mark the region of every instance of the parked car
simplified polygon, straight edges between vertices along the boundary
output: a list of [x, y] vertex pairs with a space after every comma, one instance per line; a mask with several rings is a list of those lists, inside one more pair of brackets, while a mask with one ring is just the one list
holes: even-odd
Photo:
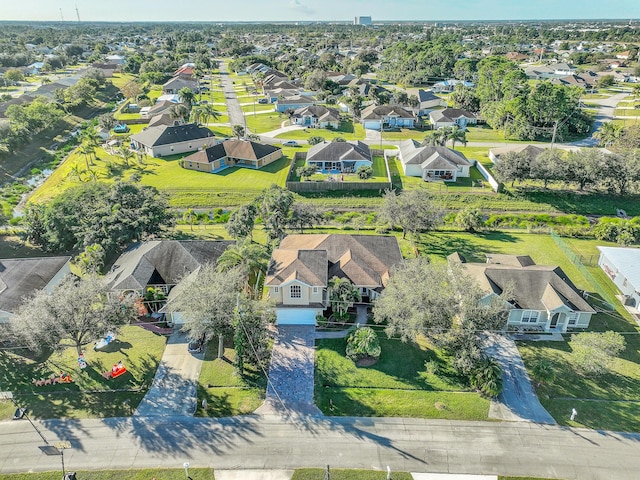
[[117, 124], [113, 129], [114, 133], [125, 133], [129, 132], [130, 129], [129, 129], [128, 125], [124, 124]]
[[297, 147], [299, 144], [294, 140], [290, 140], [282, 143], [283, 146], [293, 147]]
[[269, 103], [267, 99], [265, 98], [262, 98], [258, 99], [257, 103], [261, 104], [265, 104]]
[[191, 353], [201, 353], [203, 352], [206, 339], [205, 335], [202, 336], [202, 337], [196, 340], [192, 341], [188, 344], [188, 351]]

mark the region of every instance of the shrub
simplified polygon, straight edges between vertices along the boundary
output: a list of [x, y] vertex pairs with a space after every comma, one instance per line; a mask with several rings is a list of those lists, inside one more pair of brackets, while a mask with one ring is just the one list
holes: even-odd
[[471, 386], [475, 388], [485, 395], [491, 397], [496, 397], [502, 392], [503, 386], [501, 369], [497, 361], [491, 358], [484, 358], [470, 376], [470, 380]]
[[358, 328], [350, 333], [347, 338], [346, 355], [355, 362], [366, 357], [379, 358], [381, 351], [378, 337], [371, 327], [363, 327], [362, 328]]
[[624, 337], [618, 332], [608, 331], [603, 333], [587, 332], [572, 335], [570, 343], [575, 361], [585, 373], [595, 375], [600, 375], [606, 372], [610, 366], [614, 357], [618, 356], [626, 348], [626, 343]]

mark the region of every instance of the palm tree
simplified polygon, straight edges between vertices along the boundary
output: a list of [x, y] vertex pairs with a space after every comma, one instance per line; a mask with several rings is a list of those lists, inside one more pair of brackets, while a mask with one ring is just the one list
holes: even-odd
[[232, 130], [233, 135], [237, 137], [239, 139], [245, 135], [245, 130], [243, 126], [241, 125], [233, 125]]
[[191, 110], [191, 119], [194, 123], [201, 124], [202, 120], [204, 116], [204, 113], [201, 107], [197, 107]]
[[353, 285], [349, 279], [345, 278], [333, 277], [329, 282], [329, 301], [333, 311], [340, 319], [345, 319], [347, 310], [352, 307], [356, 301], [361, 301], [361, 295], [357, 288]]
[[95, 146], [86, 141], [81, 144], [81, 145], [79, 149], [80, 153], [84, 156], [86, 164], [86, 168], [88, 172], [90, 169], [90, 160], [95, 153]]
[[187, 107], [190, 110], [194, 103], [195, 98], [195, 94], [190, 88], [186, 87], [184, 87], [178, 91], [178, 95], [181, 102], [183, 102]]
[[185, 211], [183, 215], [183, 219], [189, 222], [190, 226], [190, 230], [193, 231], [193, 224], [194, 222], [197, 218], [197, 214], [194, 209], [190, 208], [189, 209]]
[[447, 140], [452, 140], [452, 149], [455, 150], [456, 140], [466, 146], [467, 142], [465, 130], [462, 129], [456, 125], [452, 127], [447, 133]]
[[129, 167], [129, 160], [134, 157], [134, 153], [129, 146], [125, 143], [123, 143], [118, 149], [118, 153], [123, 159], [124, 163], [126, 167]]
[[599, 140], [601, 146], [608, 147], [617, 140], [620, 136], [623, 127], [612, 122], [604, 122], [593, 135], [593, 137]]
[[210, 119], [215, 120], [219, 119], [220, 115], [220, 113], [216, 110], [214, 106], [210, 104], [206, 104], [201, 107], [203, 112], [204, 118], [204, 124], [208, 124]]
[[426, 133], [423, 144], [429, 146], [443, 146], [443, 132], [440, 130], [434, 130]]
[[183, 104], [177, 104], [171, 106], [169, 110], [169, 114], [172, 119], [177, 120], [184, 120], [189, 116], [189, 111], [187, 107]]
[[237, 267], [242, 272], [245, 282], [245, 287], [248, 294], [256, 297], [260, 289], [259, 283], [268, 266], [270, 255], [265, 246], [255, 243], [248, 239], [234, 245], [230, 245], [222, 254], [218, 259], [217, 264], [218, 271], [227, 271]]

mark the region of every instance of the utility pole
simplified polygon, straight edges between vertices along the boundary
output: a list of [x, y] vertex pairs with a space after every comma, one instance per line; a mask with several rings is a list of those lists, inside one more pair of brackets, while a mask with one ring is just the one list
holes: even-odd
[[64, 19], [61, 7], [59, 10], [60, 14], [60, 18], [61, 22], [64, 22]]
[[79, 12], [77, 5], [76, 5], [75, 9], [76, 11], [78, 24], [79, 23], [81, 22]]
[[556, 137], [558, 125], [558, 121], [556, 120], [554, 124], [552, 137], [551, 146], [551, 150], [552, 148], [553, 150]]

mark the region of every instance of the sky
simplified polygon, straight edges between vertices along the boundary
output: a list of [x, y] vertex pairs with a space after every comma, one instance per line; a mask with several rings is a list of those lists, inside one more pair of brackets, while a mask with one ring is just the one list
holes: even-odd
[[640, 0], [458, 0], [447, 2], [431, 2], [427, 0], [180, 0], [92, 0], [0, 0], [0, 20], [60, 21], [60, 11], [65, 21], [76, 21], [76, 4], [82, 21], [202, 21], [206, 22], [227, 21], [289, 21], [332, 20], [351, 21], [355, 15], [372, 16], [374, 20], [493, 20], [564, 19], [640, 19]]

